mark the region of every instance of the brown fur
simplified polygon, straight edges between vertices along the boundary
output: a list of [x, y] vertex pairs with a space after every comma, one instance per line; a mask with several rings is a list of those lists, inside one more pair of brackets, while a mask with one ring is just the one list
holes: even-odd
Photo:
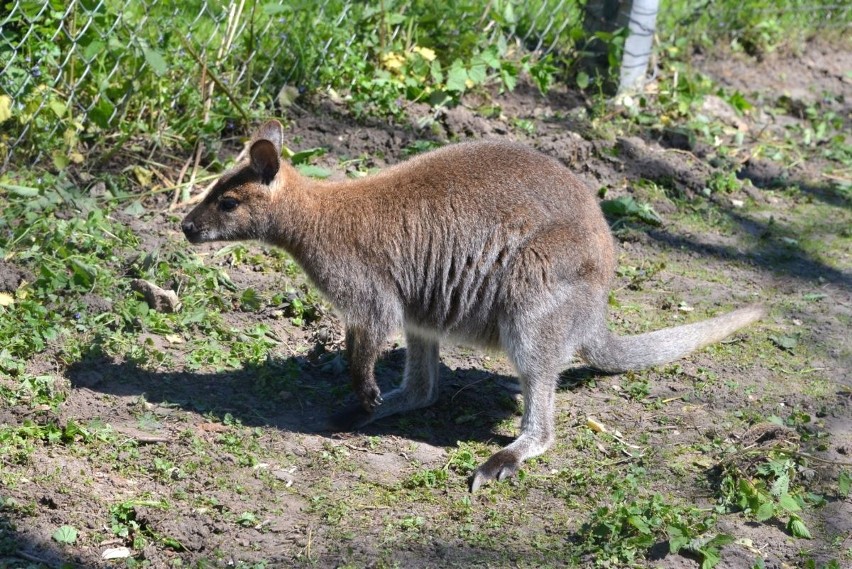
[[[250, 144], [250, 160], [224, 175], [203, 202], [188, 215], [181, 226], [191, 243], [215, 240], [259, 239], [287, 250], [341, 314], [346, 326], [352, 383], [364, 411], [346, 415], [356, 427], [388, 415], [429, 405], [438, 398], [438, 341], [448, 337], [483, 346], [504, 349], [518, 371], [526, 402], [520, 437], [479, 467], [471, 482], [473, 491], [486, 481], [513, 475], [524, 459], [543, 453], [553, 440], [553, 402], [557, 376], [577, 351], [592, 365], [609, 372], [636, 369], [669, 361], [717, 340], [760, 317], [763, 309], [751, 306], [704, 322], [627, 338], [614, 337], [606, 328], [607, 297], [616, 264], [610, 230], [591, 191], [559, 162], [520, 145], [502, 142], [474, 142], [449, 146], [415, 158], [367, 178], [337, 182], [317, 182], [304, 178], [279, 158], [284, 135], [280, 124], [272, 120], [261, 127]], [[374, 363], [388, 334], [404, 327], [408, 348], [405, 374], [401, 385], [383, 398], [373, 376]]]

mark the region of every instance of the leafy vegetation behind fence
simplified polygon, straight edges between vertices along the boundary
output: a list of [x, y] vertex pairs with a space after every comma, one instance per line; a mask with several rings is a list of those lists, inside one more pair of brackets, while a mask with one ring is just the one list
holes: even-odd
[[[231, 129], [280, 111], [304, 94], [330, 89], [359, 114], [401, 115], [406, 101], [422, 101], [434, 105], [452, 104], [463, 92], [493, 81], [511, 90], [521, 74], [529, 74], [542, 90], [556, 81], [573, 81], [584, 42], [582, 4], [575, 0], [497, 1], [472, 0], [456, 1], [389, 0], [369, 3], [340, 0], [237, 3], [207, 0], [176, 3], [163, 0], [136, 2], [107, 1], [14, 0], [4, 3], [7, 14], [0, 21], [0, 163], [28, 165], [37, 160], [60, 171], [72, 163], [105, 161], [125, 140], [138, 139], [164, 151], [176, 146], [191, 147], [199, 137], [213, 141]], [[660, 51], [661, 57], [685, 58], [691, 42], [712, 46], [722, 38], [751, 53], [768, 52], [794, 39], [834, 31], [850, 21], [851, 10], [827, 0], [746, 3], [677, 1], [663, 4], [657, 37], [675, 50]], [[610, 43], [617, 63], [621, 34], [602, 34], [594, 40]], [[588, 79], [583, 71], [579, 83], [587, 87]]]

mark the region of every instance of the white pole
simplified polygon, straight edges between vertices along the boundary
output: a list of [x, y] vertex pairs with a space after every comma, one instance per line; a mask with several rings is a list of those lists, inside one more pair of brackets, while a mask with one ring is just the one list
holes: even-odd
[[659, 7], [659, 0], [634, 0], [622, 4], [622, 8], [629, 8], [628, 35], [625, 42], [621, 65], [618, 92], [623, 93], [641, 89], [645, 80], [649, 61], [652, 53], [656, 19]]

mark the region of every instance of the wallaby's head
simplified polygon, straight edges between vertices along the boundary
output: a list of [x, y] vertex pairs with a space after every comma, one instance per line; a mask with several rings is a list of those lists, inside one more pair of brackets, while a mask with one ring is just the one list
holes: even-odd
[[281, 169], [290, 167], [283, 164], [280, 158], [283, 140], [283, 126], [277, 121], [271, 120], [261, 126], [253, 136], [249, 148], [249, 159], [222, 175], [202, 202], [189, 213], [180, 224], [187, 239], [192, 243], [198, 243], [221, 240], [263, 239], [272, 221], [272, 204], [277, 187], [282, 184]]

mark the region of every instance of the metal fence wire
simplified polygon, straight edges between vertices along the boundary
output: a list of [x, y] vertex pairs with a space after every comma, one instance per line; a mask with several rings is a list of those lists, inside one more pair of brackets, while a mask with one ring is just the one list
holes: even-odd
[[[157, 138], [182, 132], [174, 125], [213, 122], [229, 115], [248, 119], [270, 110], [287, 91], [339, 85], [342, 61], [364, 63], [366, 46], [376, 53], [397, 43], [429, 46], [438, 51], [462, 50], [473, 34], [512, 46], [518, 51], [540, 57], [550, 53], [569, 54], [582, 34], [584, 0], [382, 0], [371, 2], [343, 0], [0, 0], [0, 168], [28, 167], [49, 158], [57, 168], [109, 153], [136, 136], [147, 136], [167, 148], [172, 141]], [[734, 28], [748, 10], [764, 10], [767, 23], [780, 16], [798, 15], [813, 23], [815, 17], [827, 26], [848, 26], [850, 6], [842, 3], [815, 6], [788, 0], [783, 11], [768, 0], [734, 9], [716, 9], [717, 1], [673, 1], [683, 22], [709, 17], [717, 26]], [[772, 33], [768, 27], [748, 33]]]

